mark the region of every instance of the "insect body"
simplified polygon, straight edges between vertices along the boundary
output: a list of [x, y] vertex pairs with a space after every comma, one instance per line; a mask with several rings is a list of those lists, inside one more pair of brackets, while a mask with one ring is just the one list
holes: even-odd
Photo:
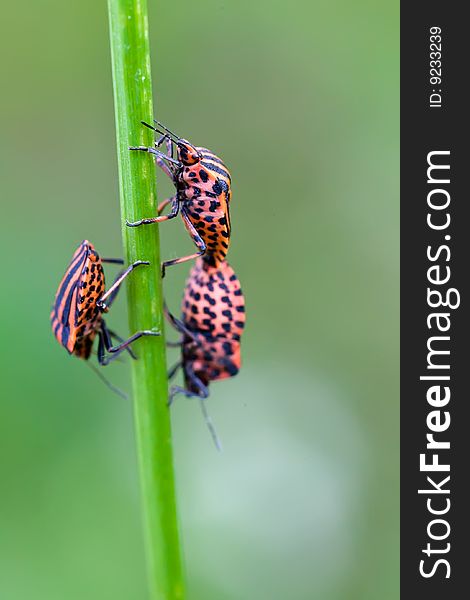
[[[112, 331], [108, 329], [102, 316], [102, 312], [107, 312], [115, 298], [122, 282], [135, 267], [150, 264], [144, 261], [137, 261], [120, 273], [111, 287], [105, 293], [105, 280], [102, 262], [112, 262], [122, 264], [123, 261], [116, 259], [101, 259], [91, 243], [85, 239], [76, 250], [58, 288], [50, 317], [53, 333], [59, 342], [69, 353], [86, 360], [90, 357], [94, 340], [97, 335], [99, 339], [97, 355], [99, 364], [106, 365], [126, 349], [134, 359], [135, 357], [129, 347], [131, 343], [140, 337], [150, 335], [155, 336], [160, 334], [154, 331], [139, 331], [125, 341]], [[113, 338], [120, 342], [114, 346], [112, 342]]]
[[[209, 265], [216, 266], [225, 259], [229, 248], [231, 229], [229, 207], [231, 195], [231, 178], [229, 172], [222, 159], [206, 148], [194, 146], [189, 142], [176, 136], [164, 127], [164, 133], [156, 144], [157, 148], [165, 141], [167, 150], [166, 154], [156, 149], [143, 146], [129, 148], [147, 152], [154, 155], [158, 164], [172, 180], [176, 188], [176, 194], [159, 205], [159, 214], [167, 204], [171, 204], [170, 214], [141, 220], [127, 225], [133, 227], [162, 221], [174, 218], [180, 212], [187, 230], [198, 248], [198, 252], [193, 254], [164, 262], [164, 267], [184, 262], [204, 254]], [[174, 144], [177, 149], [177, 160], [173, 158]], [[142, 123], [155, 131], [161, 133], [158, 129]]]
[[186, 284], [182, 307], [183, 321], [189, 329], [214, 338], [232, 339], [239, 342], [245, 323], [245, 303], [239, 280], [231, 266], [225, 261], [215, 268], [210, 265], [203, 258], [197, 260], [192, 268]]
[[[245, 304], [239, 281], [231, 266], [225, 261], [217, 267], [210, 266], [203, 258], [199, 258], [191, 270], [186, 286], [182, 306], [182, 320], [175, 319], [172, 315], [168, 315], [175, 328], [183, 334], [182, 343], [182, 359], [172, 371], [172, 376], [180, 365], [183, 368], [185, 387], [173, 386], [170, 392], [170, 402], [176, 394], [181, 393], [188, 397], [197, 397], [204, 401], [209, 395], [208, 387], [210, 382], [231, 377], [237, 374], [241, 366], [240, 342], [245, 323]], [[218, 447], [217, 437], [205, 411], [205, 405], [201, 403], [207, 423]]]

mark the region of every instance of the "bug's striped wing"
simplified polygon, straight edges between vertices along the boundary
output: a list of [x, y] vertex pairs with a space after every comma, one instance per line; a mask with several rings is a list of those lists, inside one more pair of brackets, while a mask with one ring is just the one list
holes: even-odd
[[219, 192], [217, 189], [217, 196], [227, 220], [227, 227], [229, 238], [231, 233], [231, 226], [229, 206], [231, 195], [231, 176], [229, 171], [222, 159], [206, 148], [201, 147], [197, 149], [202, 153], [201, 167], [207, 168], [212, 177], [216, 179], [217, 183], [216, 184], [221, 188]]
[[[101, 316], [95, 304], [104, 291], [104, 275], [100, 259], [92, 244], [85, 239], [77, 249], [63, 277], [56, 294], [51, 316], [51, 323], [54, 334], [60, 344], [66, 348], [69, 353], [73, 353], [78, 338], [82, 338], [94, 332], [95, 323]], [[89, 352], [80, 351], [79, 355], [87, 359]], [[89, 345], [84, 346], [89, 350]]]

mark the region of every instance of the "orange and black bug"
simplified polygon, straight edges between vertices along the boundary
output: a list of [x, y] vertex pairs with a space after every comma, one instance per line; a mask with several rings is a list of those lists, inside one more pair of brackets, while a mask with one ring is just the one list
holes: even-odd
[[[129, 346], [134, 341], [143, 336], [157, 336], [161, 334], [152, 330], [137, 332], [125, 341], [107, 327], [101, 314], [108, 311], [118, 292], [120, 285], [133, 269], [141, 265], [149, 265], [148, 261], [137, 261], [119, 274], [111, 287], [105, 292], [105, 280], [102, 262], [124, 264], [120, 259], [101, 259], [90, 241], [84, 240], [76, 250], [58, 288], [50, 317], [54, 335], [59, 342], [69, 353], [86, 360], [90, 357], [94, 340], [97, 334], [99, 339], [97, 354], [99, 364], [105, 366], [125, 350], [134, 358], [136, 358]], [[113, 338], [120, 343], [113, 346]]]
[[191, 270], [185, 289], [182, 306], [182, 320], [177, 319], [167, 312], [167, 316], [174, 326], [183, 336], [181, 341], [182, 358], [169, 373], [172, 377], [181, 366], [184, 374], [185, 387], [173, 386], [170, 392], [170, 403], [176, 394], [181, 393], [188, 397], [196, 397], [201, 399], [201, 406], [217, 447], [218, 440], [208, 416], [203, 402], [209, 395], [208, 387], [210, 382], [235, 376], [239, 371], [241, 364], [240, 342], [245, 324], [245, 302], [239, 281], [231, 266], [225, 261], [214, 268], [200, 257]]
[[[176, 194], [159, 205], [158, 214], [170, 203], [171, 211], [167, 215], [148, 218], [132, 223], [127, 222], [128, 226], [133, 227], [173, 219], [180, 212], [186, 228], [199, 250], [197, 253], [164, 262], [163, 268], [204, 255], [209, 265], [216, 266], [225, 259], [229, 248], [231, 229], [229, 207], [231, 195], [231, 179], [228, 169], [220, 158], [208, 149], [194, 146], [186, 140], [179, 138], [160, 123], [156, 122], [164, 131], [142, 122], [146, 126], [163, 135], [156, 143], [156, 148], [141, 146], [129, 149], [148, 152], [154, 155], [157, 163], [172, 180], [176, 188]], [[165, 141], [167, 150], [166, 154], [156, 149]], [[173, 157], [175, 145], [177, 149], [177, 160]]]

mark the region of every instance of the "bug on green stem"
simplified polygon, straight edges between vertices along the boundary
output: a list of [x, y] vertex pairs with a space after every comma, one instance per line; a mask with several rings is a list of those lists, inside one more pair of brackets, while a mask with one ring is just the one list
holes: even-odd
[[185, 289], [182, 306], [182, 320], [177, 319], [167, 312], [167, 316], [173, 325], [182, 335], [181, 343], [182, 355], [181, 359], [170, 371], [171, 378], [181, 366], [183, 370], [185, 387], [174, 385], [170, 391], [170, 403], [176, 394], [199, 398], [206, 421], [217, 447], [220, 447], [217, 436], [205, 409], [204, 401], [209, 395], [209, 382], [236, 376], [241, 366], [241, 338], [245, 324], [245, 302], [239, 281], [231, 266], [225, 261], [213, 268], [202, 256], [196, 262], [190, 272]]
[[[156, 120], [157, 128], [143, 122], [145, 126], [162, 135], [155, 143], [155, 148], [142, 146], [130, 147], [130, 150], [147, 152], [155, 156], [156, 163], [172, 180], [176, 188], [176, 194], [162, 202], [158, 208], [158, 216], [126, 223], [130, 227], [159, 222], [175, 218], [180, 213], [186, 228], [198, 249], [196, 253], [163, 262], [163, 272], [167, 266], [181, 263], [203, 255], [213, 267], [225, 260], [229, 247], [231, 231], [229, 205], [231, 197], [231, 176], [223, 160], [205, 147], [196, 147], [189, 142], [177, 136]], [[159, 215], [169, 203], [172, 207], [168, 215]], [[163, 142], [166, 146], [166, 153], [157, 150]], [[174, 158], [174, 147], [178, 158]]]
[[[103, 366], [107, 365], [124, 351], [128, 352], [132, 358], [136, 358], [129, 345], [142, 336], [159, 336], [159, 332], [147, 330], [137, 332], [125, 341], [113, 331], [108, 329], [102, 315], [108, 311], [114, 300], [124, 279], [136, 268], [143, 265], [149, 265], [148, 261], [137, 261], [119, 274], [112, 285], [106, 292], [103, 262], [123, 264], [121, 259], [104, 259], [99, 256], [94, 247], [88, 240], [83, 240], [76, 250], [57, 290], [50, 318], [53, 332], [57, 340], [69, 353], [85, 360], [89, 359], [95, 337], [98, 336], [97, 362]], [[113, 339], [117, 341], [118, 345], [113, 345]]]

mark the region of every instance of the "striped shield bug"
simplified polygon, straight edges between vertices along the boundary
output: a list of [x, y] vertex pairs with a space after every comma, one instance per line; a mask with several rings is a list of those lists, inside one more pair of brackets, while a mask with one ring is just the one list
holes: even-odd
[[[181, 263], [203, 255], [211, 266], [216, 266], [225, 259], [229, 248], [231, 229], [229, 206], [231, 195], [231, 179], [230, 174], [222, 159], [206, 148], [193, 146], [190, 142], [177, 136], [155, 120], [157, 127], [141, 122], [147, 127], [162, 135], [153, 148], [142, 146], [130, 147], [130, 150], [148, 152], [155, 156], [155, 161], [172, 180], [176, 189], [176, 195], [165, 200], [158, 207], [159, 216], [142, 219], [133, 223], [127, 222], [129, 227], [160, 222], [174, 218], [180, 213], [186, 228], [198, 249], [197, 253], [163, 262], [163, 272], [167, 266]], [[169, 203], [172, 210], [166, 215], [159, 214]], [[158, 149], [164, 142], [166, 146], [166, 154]], [[174, 146], [178, 157], [174, 158]]]
[[218, 448], [219, 442], [205, 409], [204, 401], [209, 395], [208, 387], [210, 382], [235, 376], [239, 371], [241, 364], [240, 342], [245, 324], [245, 303], [239, 281], [231, 266], [225, 261], [214, 268], [200, 257], [192, 268], [186, 284], [182, 306], [182, 320], [177, 319], [167, 312], [167, 317], [173, 325], [182, 335], [181, 345], [182, 351], [181, 359], [170, 372], [170, 376], [174, 375], [181, 366], [183, 370], [185, 387], [174, 385], [170, 391], [170, 403], [176, 394], [182, 393], [187, 397], [196, 397], [200, 399], [206, 421]]
[[[99, 256], [94, 247], [89, 241], [84, 239], [76, 250], [57, 290], [50, 318], [53, 332], [57, 340], [69, 353], [85, 360], [89, 359], [95, 337], [98, 335], [97, 359], [100, 365], [105, 366], [126, 350], [132, 358], [136, 358], [130, 347], [133, 342], [143, 336], [159, 336], [159, 332], [147, 330], [137, 332], [125, 341], [106, 326], [102, 314], [108, 311], [114, 300], [124, 279], [137, 267], [151, 264], [146, 261], [137, 261], [119, 273], [112, 286], [106, 292], [103, 262], [123, 264], [121, 259], [104, 259]], [[113, 345], [113, 340], [118, 341], [117, 345]]]

